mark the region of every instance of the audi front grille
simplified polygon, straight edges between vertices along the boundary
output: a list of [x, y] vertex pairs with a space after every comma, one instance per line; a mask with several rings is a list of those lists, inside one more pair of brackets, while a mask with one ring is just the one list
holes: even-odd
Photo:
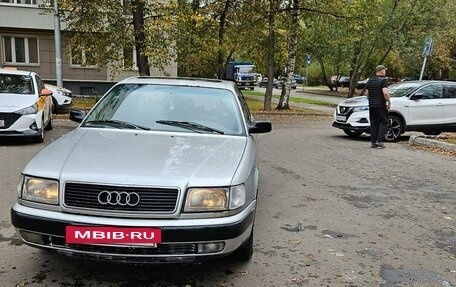
[[115, 186], [87, 184], [72, 183], [66, 183], [64, 193], [64, 203], [66, 207], [73, 208], [80, 208], [110, 211], [141, 212], [151, 212], [170, 213], [175, 211], [179, 192], [178, 189], [154, 188], [148, 187]]

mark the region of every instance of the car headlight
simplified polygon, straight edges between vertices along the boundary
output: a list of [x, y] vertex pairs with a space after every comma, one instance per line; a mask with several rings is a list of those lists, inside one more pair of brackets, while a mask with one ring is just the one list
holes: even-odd
[[33, 177], [25, 176], [22, 182], [21, 189], [21, 197], [25, 200], [38, 202], [52, 204], [58, 204], [59, 191], [58, 186], [58, 181], [54, 180]]
[[15, 113], [23, 115], [34, 114], [36, 114], [38, 111], [38, 106], [35, 102], [35, 104], [26, 108], [16, 111]]
[[369, 110], [369, 106], [358, 106], [353, 108], [353, 112], [356, 112]]
[[203, 212], [222, 211], [235, 209], [240, 207], [244, 205], [245, 201], [245, 189], [244, 185], [240, 185], [229, 188], [192, 188], [188, 190], [185, 204], [184, 208], [184, 212]]

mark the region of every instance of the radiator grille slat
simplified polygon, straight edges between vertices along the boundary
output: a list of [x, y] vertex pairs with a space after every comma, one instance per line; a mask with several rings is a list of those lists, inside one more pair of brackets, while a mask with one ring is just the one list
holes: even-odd
[[0, 113], [0, 120], [3, 120], [4, 122], [4, 126], [2, 127], [0, 127], [0, 129], [7, 129], [18, 120], [21, 116], [20, 114], [12, 113]]
[[[176, 207], [179, 190], [177, 189], [155, 188], [144, 187], [116, 186], [87, 184], [71, 183], [65, 183], [64, 199], [64, 203], [67, 207], [84, 208], [100, 210], [112, 211], [143, 212], [156, 212], [169, 213], [174, 211]], [[139, 203], [135, 206], [102, 204], [98, 201], [98, 196], [102, 191], [136, 193], [139, 195], [140, 199]]]

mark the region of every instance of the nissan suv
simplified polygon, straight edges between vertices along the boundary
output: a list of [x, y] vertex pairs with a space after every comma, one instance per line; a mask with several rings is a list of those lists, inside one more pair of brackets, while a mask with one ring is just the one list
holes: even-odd
[[[388, 141], [396, 141], [405, 131], [419, 131], [429, 135], [437, 135], [443, 132], [452, 132], [456, 131], [456, 82], [444, 81], [408, 81], [390, 85], [389, 89], [391, 100], [391, 108], [389, 111], [389, 128], [385, 140]], [[349, 136], [358, 136], [365, 132], [370, 133], [369, 112], [368, 100], [366, 96], [361, 96], [348, 99], [340, 103], [335, 110], [332, 126], [341, 129]]]

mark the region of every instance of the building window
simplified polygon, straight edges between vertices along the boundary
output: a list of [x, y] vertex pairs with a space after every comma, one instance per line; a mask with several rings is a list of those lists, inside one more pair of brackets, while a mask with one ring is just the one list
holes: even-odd
[[126, 70], [138, 70], [137, 65], [136, 53], [136, 49], [128, 48], [124, 48], [123, 53], [123, 69]]
[[5, 64], [39, 64], [38, 50], [39, 52], [38, 43], [38, 38], [34, 37], [27, 37], [7, 36], [3, 36], [3, 49], [4, 53], [3, 57]]
[[37, 0], [0, 0], [0, 3], [17, 4], [24, 5], [37, 5]]
[[71, 66], [76, 67], [88, 67], [92, 68], [93, 67], [97, 67], [96, 61], [95, 60], [92, 54], [86, 50], [80, 47], [71, 46]]

